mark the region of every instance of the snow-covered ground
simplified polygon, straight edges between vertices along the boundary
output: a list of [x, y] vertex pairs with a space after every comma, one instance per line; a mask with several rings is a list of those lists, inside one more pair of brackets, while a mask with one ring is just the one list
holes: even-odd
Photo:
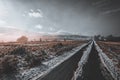
[[36, 80], [38, 78], [42, 77], [48, 73], [57, 66], [72, 56], [82, 48], [88, 44], [89, 43], [86, 43], [82, 45], [75, 48], [68, 52], [65, 52], [65, 53], [61, 55], [56, 57], [56, 56], [50, 60], [42, 62], [42, 64], [38, 67], [36, 67], [22, 71], [21, 71], [19, 75], [16, 76], [18, 80]]
[[115, 80], [120, 80], [120, 73], [118, 69], [116, 68], [118, 67], [115, 67], [113, 62], [112, 59], [109, 58], [102, 50], [101, 48], [100, 50], [100, 48], [94, 40], [95, 45], [100, 57], [101, 61], [110, 73], [113, 77]]
[[87, 62], [90, 52], [92, 48], [93, 42], [87, 47], [87, 48], [84, 52], [82, 57], [78, 64], [78, 68], [76, 70], [72, 79], [72, 80], [76, 80], [78, 77], [79, 76], [83, 75], [82, 74], [82, 69], [86, 62]]

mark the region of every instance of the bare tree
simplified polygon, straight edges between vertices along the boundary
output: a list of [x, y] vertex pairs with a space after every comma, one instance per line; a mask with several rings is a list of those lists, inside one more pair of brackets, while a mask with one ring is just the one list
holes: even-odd
[[23, 43], [28, 41], [28, 38], [25, 36], [21, 36], [21, 37], [17, 39], [17, 42]]

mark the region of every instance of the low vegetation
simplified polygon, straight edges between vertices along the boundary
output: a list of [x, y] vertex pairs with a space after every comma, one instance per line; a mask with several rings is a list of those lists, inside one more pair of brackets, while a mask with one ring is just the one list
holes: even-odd
[[58, 56], [62, 54], [67, 51], [72, 50], [73, 48], [78, 46], [86, 42], [84, 41], [57, 41], [53, 42], [55, 41], [49, 42], [51, 41], [45, 42], [39, 41], [41, 42], [35, 42], [21, 43], [15, 42], [17, 43], [1, 43], [0, 46], [0, 74], [5, 73], [9, 73], [18, 71], [28, 69], [33, 67], [38, 66], [40, 65], [42, 61], [51, 59], [52, 57], [50, 56]]
[[98, 42], [97, 42], [102, 50], [103, 50], [104, 54], [105, 52], [106, 54], [114, 63], [114, 64], [119, 70], [120, 72], [120, 42], [106, 42], [100, 41]]

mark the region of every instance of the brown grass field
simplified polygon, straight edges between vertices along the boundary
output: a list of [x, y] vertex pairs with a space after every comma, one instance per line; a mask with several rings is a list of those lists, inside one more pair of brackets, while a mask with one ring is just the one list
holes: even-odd
[[6, 73], [14, 71], [18, 71], [21, 67], [25, 69], [33, 67], [40, 65], [41, 61], [50, 59], [52, 55], [53, 56], [58, 56], [62, 54], [67, 51], [69, 51], [78, 46], [83, 45], [81, 44], [88, 42], [86, 41], [46, 41], [42, 42], [37, 41], [33, 42], [21, 43], [14, 42], [4, 43], [0, 43], [0, 73], [3, 74], [1, 73]]

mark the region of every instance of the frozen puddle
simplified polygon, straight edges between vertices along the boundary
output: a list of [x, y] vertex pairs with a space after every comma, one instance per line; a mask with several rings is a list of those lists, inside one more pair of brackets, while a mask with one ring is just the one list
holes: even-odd
[[21, 72], [20, 76], [19, 74], [17, 79], [20, 80], [36, 80], [38, 78], [42, 77], [46, 74], [48, 73], [57, 66], [59, 65], [66, 60], [72, 56], [82, 48], [88, 44], [87, 42], [86, 44], [84, 44], [75, 48], [74, 48], [70, 51], [69, 52], [65, 52], [65, 53], [57, 57], [55, 57], [52, 59], [51, 60], [42, 62], [41, 66], [29, 69], [22, 72]]

